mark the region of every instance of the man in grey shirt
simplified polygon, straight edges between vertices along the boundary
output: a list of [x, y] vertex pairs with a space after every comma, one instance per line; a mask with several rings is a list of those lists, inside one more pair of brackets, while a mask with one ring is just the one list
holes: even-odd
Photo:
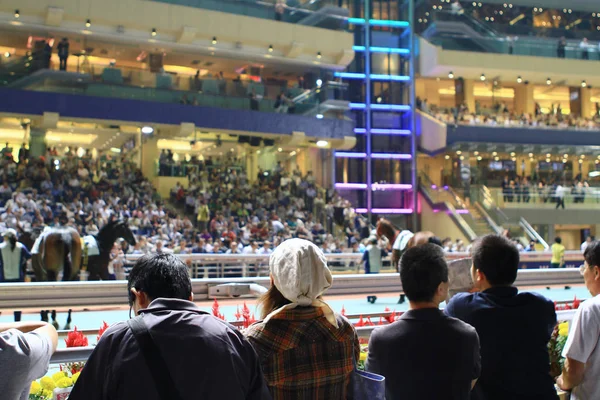
[[[165, 370], [159, 372], [170, 376], [176, 391], [172, 397], [184, 400], [201, 398], [206, 400], [271, 399], [265, 383], [256, 352], [244, 336], [231, 325], [202, 311], [192, 302], [193, 298], [188, 270], [185, 264], [172, 254], [152, 254], [140, 258], [130, 272], [128, 284], [130, 305], [142, 318], [158, 351], [164, 360]], [[160, 400], [157, 383], [136, 338], [125, 321], [112, 326], [105, 332], [86, 364], [69, 398], [71, 400], [129, 400], [133, 399]]]
[[42, 377], [47, 373], [50, 359], [57, 346], [58, 336], [54, 327], [44, 322], [16, 322], [0, 324], [0, 398], [8, 400], [23, 400], [28, 399], [31, 382]]

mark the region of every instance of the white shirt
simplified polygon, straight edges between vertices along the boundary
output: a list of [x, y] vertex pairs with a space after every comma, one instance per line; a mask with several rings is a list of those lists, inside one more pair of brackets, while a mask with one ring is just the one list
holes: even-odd
[[582, 303], [577, 311], [571, 324], [568, 338], [562, 353], [562, 357], [567, 357], [586, 364], [583, 380], [581, 384], [573, 389], [571, 397], [572, 400], [593, 400], [600, 399], [600, 381], [597, 376], [600, 376], [600, 347], [597, 345], [600, 338], [600, 295], [587, 300]]
[[588, 245], [587, 241], [585, 241], [581, 244], [580, 248], [582, 253], [585, 252], [586, 249]]

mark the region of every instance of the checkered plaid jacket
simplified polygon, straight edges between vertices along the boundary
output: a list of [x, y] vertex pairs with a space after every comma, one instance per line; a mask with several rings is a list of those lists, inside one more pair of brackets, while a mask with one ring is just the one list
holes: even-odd
[[294, 399], [329, 400], [345, 400], [355, 360], [359, 360], [360, 348], [358, 339], [355, 329], [347, 319], [340, 315], [336, 315], [339, 327], [337, 329], [327, 321], [321, 308], [312, 307], [299, 307], [281, 312], [265, 323], [259, 322], [249, 327], [246, 332], [247, 337], [258, 353], [266, 381], [274, 400]]

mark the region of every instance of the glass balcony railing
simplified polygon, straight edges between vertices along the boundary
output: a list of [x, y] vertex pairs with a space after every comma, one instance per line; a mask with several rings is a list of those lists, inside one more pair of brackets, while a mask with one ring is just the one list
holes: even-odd
[[0, 85], [29, 90], [94, 96], [181, 104], [192, 106], [201, 106], [313, 116], [319, 118], [344, 118], [344, 114], [348, 107], [346, 85], [335, 81], [323, 81], [320, 86], [307, 89], [298, 87], [287, 87], [288, 81], [277, 82], [269, 81], [265, 83], [240, 79], [230, 80], [208, 75], [201, 77], [186, 76], [166, 73], [153, 73], [147, 70], [98, 66], [86, 66], [86, 74], [43, 69], [31, 75], [14, 74], [9, 77], [20, 79], [13, 81], [0, 81]]
[[287, 0], [284, 5], [278, 6], [276, 0], [259, 1], [255, 0], [151, 0], [158, 2], [222, 12], [252, 17], [313, 26], [335, 30], [345, 30], [348, 26], [347, 19], [349, 15], [348, 7], [349, 0]]
[[600, 47], [596, 44], [591, 44], [585, 49], [581, 48], [578, 43], [567, 42], [562, 51], [558, 46], [558, 42], [555, 40], [532, 38], [519, 38], [515, 40], [506, 38], [487, 38], [481, 37], [475, 38], [459, 35], [444, 35], [444, 37], [433, 37], [428, 39], [430, 42], [447, 50], [482, 52], [527, 56], [549, 57], [556, 58], [595, 60], [600, 60]]

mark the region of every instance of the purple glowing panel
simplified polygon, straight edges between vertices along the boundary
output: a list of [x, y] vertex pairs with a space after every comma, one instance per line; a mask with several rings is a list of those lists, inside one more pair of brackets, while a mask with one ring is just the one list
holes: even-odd
[[368, 212], [366, 208], [355, 208], [354, 210], [355, 212], [360, 214], [362, 213], [366, 213]]
[[367, 184], [361, 183], [336, 183], [335, 186], [335, 188], [340, 189], [365, 189], [367, 188]]
[[364, 103], [350, 103], [349, 105], [350, 109], [364, 109], [366, 108], [366, 104]]
[[[372, 110], [383, 111], [410, 111], [411, 109], [412, 108], [408, 105], [404, 105], [384, 104], [371, 104], [371, 108]], [[351, 109], [352, 107], [352, 102], [350, 105]]]
[[409, 160], [413, 158], [410, 154], [406, 154], [386, 153], [372, 153], [371, 156], [374, 159], [394, 159]]
[[335, 152], [335, 156], [337, 157], [346, 158], [364, 158], [366, 157], [366, 153], [350, 152]]
[[356, 134], [364, 134], [366, 133], [366, 129], [364, 128], [355, 128], [354, 131]]
[[372, 213], [381, 214], [409, 214], [413, 213], [413, 209], [392, 208], [372, 208], [371, 211]]
[[431, 189], [435, 189], [433, 190], [437, 189], [437, 186], [436, 185], [431, 185]]
[[374, 128], [370, 130], [372, 134], [376, 134], [395, 135], [410, 135], [411, 131], [410, 130], [400, 129], [386, 129]]
[[447, 186], [448, 185], [444, 186], [443, 187], [444, 190], [448, 190], [450, 188]]
[[409, 190], [413, 188], [411, 184], [378, 184], [376, 183], [372, 185], [373, 190], [374, 189], [386, 189], [405, 190]]
[[457, 214], [468, 214], [469, 212], [469, 210], [467, 209], [458, 209], [456, 210]]

